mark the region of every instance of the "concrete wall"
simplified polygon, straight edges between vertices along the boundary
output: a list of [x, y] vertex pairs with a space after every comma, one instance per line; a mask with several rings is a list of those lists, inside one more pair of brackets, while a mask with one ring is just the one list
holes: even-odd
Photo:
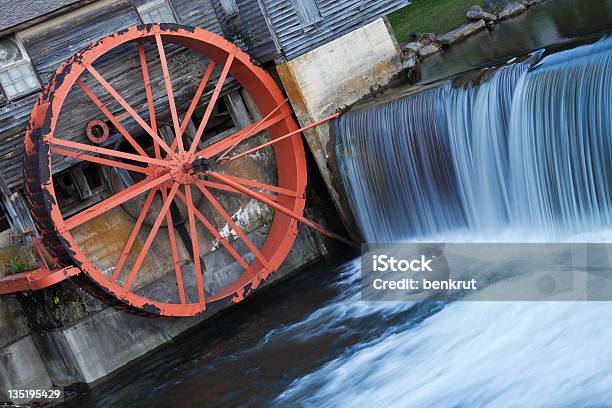
[[[397, 43], [385, 19], [381, 18], [371, 23], [277, 67], [278, 72], [300, 124], [305, 126], [330, 115], [354, 103], [377, 88], [386, 85], [402, 73], [401, 54]], [[325, 124], [305, 133], [306, 138], [335, 204], [349, 232], [356, 238], [359, 234], [344, 195], [335, 159], [335, 139], [330, 131], [331, 124]]]
[[[107, 306], [92, 297], [70, 280], [38, 292], [0, 297], [0, 403], [9, 400], [5, 392], [10, 389], [47, 389], [53, 385], [68, 386], [77, 383], [91, 383], [111, 373], [169, 341], [223, 309], [226, 305], [215, 304], [202, 315], [194, 318], [159, 318], [136, 316]], [[317, 261], [329, 252], [337, 249], [336, 244], [317, 236], [307, 228], [300, 226], [296, 243], [281, 268], [265, 282], [264, 287]], [[219, 250], [203, 256], [205, 265], [215, 265], [218, 261]], [[257, 236], [262, 236], [257, 230], [248, 234], [255, 244], [259, 244]], [[327, 218], [321, 208], [309, 208], [320, 217]]]

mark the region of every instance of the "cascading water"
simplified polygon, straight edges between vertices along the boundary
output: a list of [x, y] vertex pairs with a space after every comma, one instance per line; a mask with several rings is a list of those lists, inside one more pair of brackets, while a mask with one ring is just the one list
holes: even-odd
[[499, 69], [488, 80], [460, 85], [453, 81], [391, 102], [343, 115], [336, 123], [337, 154], [343, 180], [357, 219], [367, 240], [371, 242], [395, 242], [409, 239], [431, 237], [450, 231], [463, 229], [481, 233], [497, 232], [506, 228], [536, 231], [554, 239], [555, 235], [598, 230], [612, 226], [612, 38], [605, 38], [596, 43], [551, 55], [534, 65], [532, 61], [511, 64]]

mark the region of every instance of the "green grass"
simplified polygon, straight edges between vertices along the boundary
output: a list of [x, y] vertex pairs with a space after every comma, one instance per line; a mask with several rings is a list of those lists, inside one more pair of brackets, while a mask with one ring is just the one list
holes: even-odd
[[14, 257], [11, 261], [9, 269], [9, 274], [17, 274], [30, 271], [34, 269], [34, 266], [31, 265], [18, 257]]
[[393, 13], [388, 16], [390, 22], [400, 43], [408, 42], [411, 32], [424, 33], [440, 33], [447, 32], [458, 27], [466, 22], [465, 13], [469, 7], [476, 4], [483, 5], [484, 1], [480, 0], [413, 0], [413, 3]]

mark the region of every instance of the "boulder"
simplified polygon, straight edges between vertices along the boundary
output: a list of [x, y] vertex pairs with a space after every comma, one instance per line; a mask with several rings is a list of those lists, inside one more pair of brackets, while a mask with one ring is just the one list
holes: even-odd
[[417, 60], [413, 53], [403, 60], [402, 65], [404, 70], [408, 70], [413, 69], [416, 65]]
[[499, 16], [498, 16], [500, 20], [504, 20], [522, 13], [526, 10], [526, 6], [524, 4], [517, 2], [512, 2], [507, 5], [499, 14]]
[[526, 7], [530, 7], [539, 4], [546, 0], [522, 0], [522, 2]]
[[497, 0], [486, 0], [485, 3], [485, 9], [488, 10], [492, 10], [498, 7], [498, 5]]
[[432, 42], [436, 41], [437, 37], [437, 34], [433, 33], [425, 33], [421, 35], [421, 40], [427, 42]]
[[467, 11], [470, 12], [481, 12], [484, 10], [478, 5], [474, 5], [470, 7], [469, 7]]
[[421, 49], [422, 49], [424, 45], [420, 42], [411, 42], [404, 44], [402, 47], [402, 51], [406, 53], [407, 52], [417, 52]]
[[449, 45], [459, 41], [486, 27], [486, 24], [484, 20], [479, 20], [479, 21], [467, 24], [454, 30], [440, 36], [439, 39], [440, 43], [444, 45]]
[[466, 17], [471, 20], [483, 20], [486, 22], [495, 21], [497, 20], [497, 16], [495, 14], [483, 11], [469, 11], [466, 13]]
[[440, 47], [438, 45], [434, 44], [429, 44], [418, 51], [418, 55], [422, 58], [423, 58], [436, 53], [440, 51]]

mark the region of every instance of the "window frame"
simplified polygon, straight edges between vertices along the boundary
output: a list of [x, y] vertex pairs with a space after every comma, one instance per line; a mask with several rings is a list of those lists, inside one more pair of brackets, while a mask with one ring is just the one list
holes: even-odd
[[[145, 3], [139, 5], [135, 5], [140, 21], [144, 24], [163, 23], [179, 23], [179, 20], [173, 6], [171, 2], [167, 0], [152, 0]], [[169, 8], [172, 14], [174, 21], [156, 22], [146, 23], [144, 22], [142, 14], [163, 4], [166, 4]]]
[[304, 22], [306, 15], [300, 12], [300, 7], [298, 6], [303, 0], [292, 0], [291, 2], [293, 6], [294, 10], [302, 28], [316, 27], [323, 19], [322, 13], [316, 0], [305, 0], [307, 1], [311, 1], [316, 9], [318, 14], [318, 18], [308, 22]]
[[0, 73], [7, 72], [12, 68], [16, 68], [27, 64], [31, 69], [34, 77], [37, 83], [36, 87], [27, 89], [27, 90], [10, 97], [4, 84], [0, 79], [0, 87], [1, 87], [7, 102], [11, 102], [40, 91], [42, 88], [42, 83], [35, 67], [30, 58], [28, 53], [23, 44], [18, 34], [10, 36], [12, 35], [1, 37], [0, 39], [13, 39], [22, 55], [22, 59], [18, 61], [8, 64], [0, 68]]
[[[219, 3], [227, 19], [240, 15], [240, 11], [236, 0], [219, 0]], [[235, 7], [235, 11], [228, 13], [228, 11], [224, 5], [224, 1], [232, 2]]]

